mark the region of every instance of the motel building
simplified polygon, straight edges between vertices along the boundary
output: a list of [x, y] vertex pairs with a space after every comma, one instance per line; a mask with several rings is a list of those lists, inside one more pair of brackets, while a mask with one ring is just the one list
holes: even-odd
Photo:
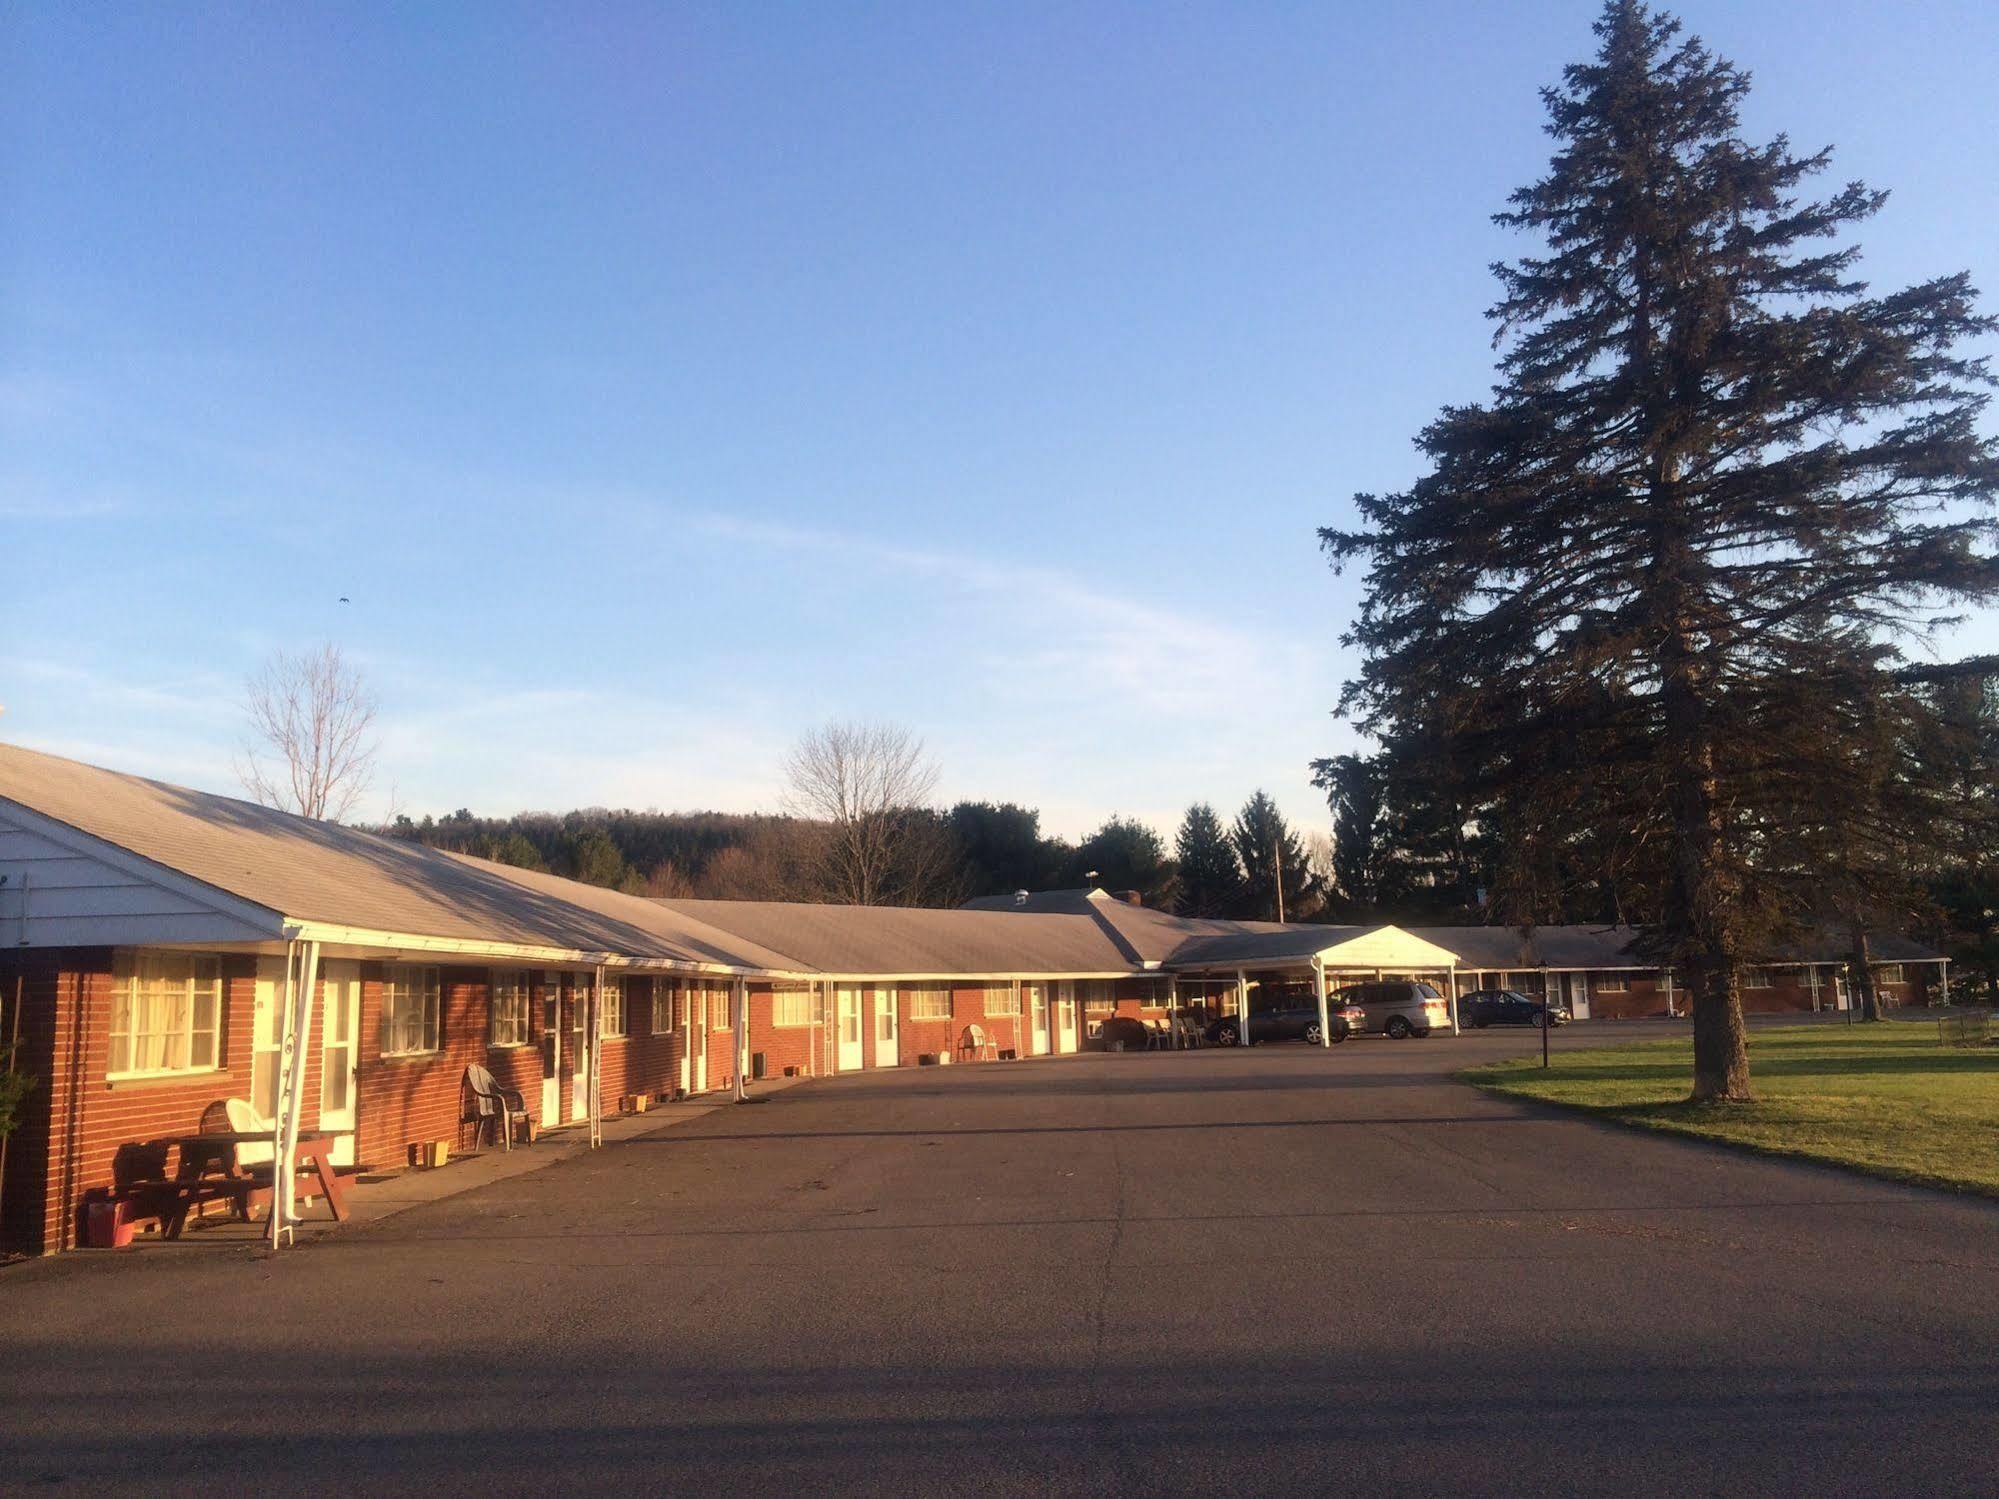
[[[305, 1129], [331, 1139], [327, 1160], [340, 1170], [402, 1166], [412, 1146], [463, 1140], [471, 1068], [520, 1093], [539, 1130], [594, 1130], [627, 1099], [730, 1091], [755, 1078], [1068, 1055], [1088, 1049], [1113, 1014], [1149, 1021], [1163, 1038], [1185, 1039], [1175, 1015], [1240, 1016], [1288, 994], [1313, 999], [1377, 977], [1426, 979], [1451, 998], [1481, 987], [1512, 987], [1568, 1005], [1577, 1018], [1635, 1018], [1683, 1011], [1668, 975], [1632, 957], [1632, 930], [1351, 927], [1180, 918], [1098, 890], [1017, 893], [950, 911], [646, 898], [446, 852], [0, 744], [0, 1038], [35, 1083], [0, 1164], [0, 1246], [36, 1254], [81, 1244], [89, 1205], [116, 1199], [149, 1146], [254, 1119], [284, 1158]], [[1845, 1006], [1835, 942], [1774, 955], [1743, 995], [1749, 1009], [1807, 1011]], [[1884, 991], [1904, 1004], [1947, 998], [1947, 971], [1939, 955], [1886, 935], [1876, 945]]]

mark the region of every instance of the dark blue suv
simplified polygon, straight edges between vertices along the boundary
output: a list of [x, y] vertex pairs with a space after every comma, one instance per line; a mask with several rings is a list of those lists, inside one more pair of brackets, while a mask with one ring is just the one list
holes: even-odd
[[1460, 1025], [1483, 1029], [1493, 1025], [1521, 1025], [1537, 1027], [1550, 1023], [1558, 1026], [1567, 1023], [1571, 1017], [1567, 1009], [1559, 1005], [1550, 1008], [1545, 1002], [1516, 991], [1491, 989], [1470, 992], [1458, 1001]]

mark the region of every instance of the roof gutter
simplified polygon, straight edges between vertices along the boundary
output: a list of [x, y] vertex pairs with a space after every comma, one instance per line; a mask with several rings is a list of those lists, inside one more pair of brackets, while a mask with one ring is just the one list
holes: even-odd
[[457, 956], [544, 965], [603, 966], [632, 970], [716, 974], [734, 976], [792, 976], [786, 971], [698, 960], [635, 956], [607, 951], [390, 932], [331, 923], [286, 918], [282, 932], [287, 940], [316, 941], [324, 945], [372, 948], [434, 956]]

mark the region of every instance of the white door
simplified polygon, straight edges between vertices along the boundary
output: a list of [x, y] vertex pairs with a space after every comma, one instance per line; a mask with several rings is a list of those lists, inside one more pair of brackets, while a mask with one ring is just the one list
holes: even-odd
[[1049, 1018], [1046, 1007], [1048, 998], [1046, 989], [1039, 985], [1022, 985], [1022, 1002], [1030, 1018], [1030, 1054], [1036, 1056], [1048, 1054], [1050, 1042]]
[[1567, 1001], [1573, 1020], [1585, 1020], [1590, 1018], [1590, 1002], [1587, 975], [1578, 973], [1562, 975], [1567, 993]]
[[837, 1069], [841, 1071], [858, 1070], [864, 1066], [864, 1048], [861, 993], [855, 986], [836, 986]]
[[251, 1075], [249, 1101], [263, 1120], [273, 1120], [276, 1108], [280, 1048], [281, 1012], [283, 1005], [284, 963], [280, 958], [259, 958], [257, 962], [253, 1009]]
[[892, 987], [875, 989], [873, 998], [875, 1038], [875, 1065], [880, 1066], [899, 1066], [899, 1022], [896, 990]]
[[542, 1128], [553, 1128], [561, 1123], [561, 1085], [562, 1037], [559, 981], [551, 976], [544, 984], [542, 991], [542, 1023], [541, 1046], [542, 1073], [541, 1124]]
[[571, 1091], [569, 1116], [572, 1122], [586, 1119], [588, 1112], [587, 1046], [588, 989], [587, 981], [570, 990], [571, 1022], [569, 1032]]
[[680, 1046], [678, 1085], [682, 1096], [692, 1093], [692, 1052], [691, 1021], [687, 988], [675, 980], [672, 1001], [674, 1026]]
[[696, 988], [691, 991], [689, 1002], [693, 1021], [688, 1032], [693, 1074], [692, 1092], [705, 1092], [708, 1087], [708, 1024], [710, 1016], [710, 997], [706, 989]]
[[1057, 987], [1055, 1007], [1056, 1011], [1056, 1048], [1059, 1053], [1075, 1053], [1078, 1049], [1077, 1005], [1074, 981], [1061, 981]]
[[319, 1128], [340, 1132], [329, 1156], [335, 1165], [354, 1165], [356, 1157], [358, 1070], [358, 1029], [361, 994], [359, 965], [353, 961], [326, 961], [322, 966], [322, 1074]]

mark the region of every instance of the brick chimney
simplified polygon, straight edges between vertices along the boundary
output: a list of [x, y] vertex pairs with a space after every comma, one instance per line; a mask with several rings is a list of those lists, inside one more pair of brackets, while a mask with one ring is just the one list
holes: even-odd
[[1142, 892], [1129, 889], [1113, 893], [1113, 898], [1121, 902], [1134, 906], [1143, 906]]

